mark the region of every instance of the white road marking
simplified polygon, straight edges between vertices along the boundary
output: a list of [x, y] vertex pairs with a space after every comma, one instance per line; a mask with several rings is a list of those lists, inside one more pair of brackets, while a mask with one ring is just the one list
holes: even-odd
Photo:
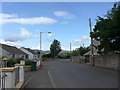
[[54, 88], [56, 88], [56, 87], [53, 81], [49, 71], [48, 70], [48, 75], [51, 81]]

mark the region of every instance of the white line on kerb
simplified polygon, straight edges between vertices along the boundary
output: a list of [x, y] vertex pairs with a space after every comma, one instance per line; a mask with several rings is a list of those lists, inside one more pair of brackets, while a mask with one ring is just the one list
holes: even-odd
[[54, 88], [56, 88], [56, 87], [53, 81], [49, 71], [48, 70], [48, 75], [51, 81]]

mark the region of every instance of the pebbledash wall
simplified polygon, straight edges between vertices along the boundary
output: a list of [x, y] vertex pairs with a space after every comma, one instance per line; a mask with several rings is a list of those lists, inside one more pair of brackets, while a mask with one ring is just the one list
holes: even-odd
[[110, 53], [108, 55], [104, 55], [94, 56], [95, 64], [95, 66], [104, 67], [102, 68], [107, 68], [111, 69], [118, 70], [119, 66], [118, 63], [119, 65], [120, 58], [120, 54]]

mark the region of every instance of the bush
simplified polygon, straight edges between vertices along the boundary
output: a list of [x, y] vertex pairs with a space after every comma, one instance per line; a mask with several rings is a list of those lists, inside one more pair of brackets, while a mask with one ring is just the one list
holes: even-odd
[[17, 63], [20, 63], [21, 60], [24, 60], [24, 58], [20, 57], [22, 58], [16, 58]]
[[25, 65], [31, 65], [32, 61], [28, 60], [26, 62], [25, 60]]
[[52, 58], [51, 53], [43, 55], [42, 54], [42, 58], [51, 58], [51, 56]]
[[68, 55], [63, 55], [65, 56], [58, 56], [58, 58], [64, 59], [68, 59], [72, 56]]
[[7, 66], [10, 67], [14, 67], [17, 62], [15, 59], [10, 59], [9, 61], [8, 59]]

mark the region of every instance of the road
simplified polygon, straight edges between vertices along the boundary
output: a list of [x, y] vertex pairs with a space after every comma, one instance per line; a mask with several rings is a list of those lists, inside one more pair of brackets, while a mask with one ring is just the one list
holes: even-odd
[[[44, 62], [44, 63], [41, 69], [37, 71], [33, 72], [29, 72], [25, 74], [25, 76], [27, 83], [25, 84], [25, 88], [117, 88], [118, 86], [118, 73], [114, 71], [110, 70], [102, 69], [104, 68], [93, 67], [89, 65], [83, 64], [74, 63], [69, 60], [56, 60], [54, 61], [48, 61]], [[31, 76], [30, 77], [30, 78], [27, 77]]]

